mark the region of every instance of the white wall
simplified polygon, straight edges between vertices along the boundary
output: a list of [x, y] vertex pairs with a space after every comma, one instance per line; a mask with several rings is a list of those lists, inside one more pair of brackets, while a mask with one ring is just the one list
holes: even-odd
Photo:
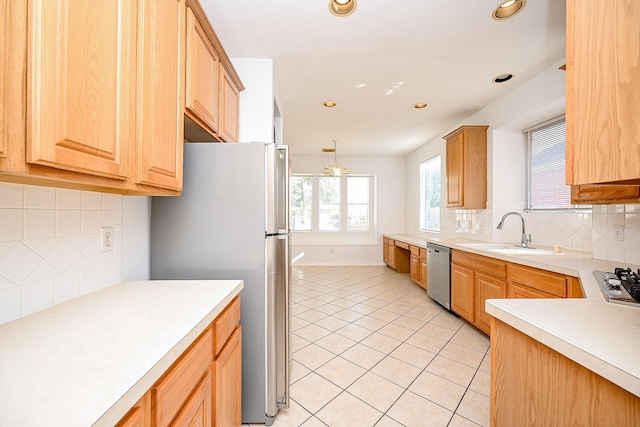
[[[350, 157], [340, 156], [338, 161], [348, 167], [351, 174], [370, 174], [376, 176], [377, 188], [377, 208], [375, 214], [376, 240], [375, 244], [345, 244], [315, 243], [301, 244], [297, 238], [294, 232], [291, 239], [293, 257], [304, 251], [304, 257], [298, 261], [298, 265], [382, 265], [382, 234], [402, 233], [405, 227], [404, 222], [404, 159], [400, 157]], [[304, 174], [319, 174], [328, 162], [332, 161], [332, 157], [322, 156], [297, 156], [293, 153], [292, 158], [292, 172]]]
[[126, 196], [122, 198], [122, 230], [121, 235], [122, 249], [121, 253], [122, 259], [122, 280], [150, 280], [150, 229], [151, 197], [137, 196]]
[[274, 104], [277, 98], [275, 91], [276, 86], [272, 59], [239, 58], [232, 58], [231, 60], [246, 90], [240, 92], [239, 137], [239, 142], [274, 142]]

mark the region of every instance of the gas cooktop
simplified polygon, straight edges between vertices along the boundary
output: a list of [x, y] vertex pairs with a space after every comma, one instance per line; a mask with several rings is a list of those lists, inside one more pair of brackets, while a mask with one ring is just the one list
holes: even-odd
[[610, 302], [640, 307], [640, 269], [636, 272], [628, 268], [615, 268], [614, 272], [610, 272], [594, 271], [594, 276], [606, 300]]

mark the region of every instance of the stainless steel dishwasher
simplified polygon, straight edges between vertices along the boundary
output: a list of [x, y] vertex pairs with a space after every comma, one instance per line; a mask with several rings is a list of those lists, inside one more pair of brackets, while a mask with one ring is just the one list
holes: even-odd
[[450, 277], [451, 249], [443, 246], [431, 243], [427, 243], [428, 284], [427, 287], [427, 293], [430, 297], [448, 310], [451, 310], [451, 294]]

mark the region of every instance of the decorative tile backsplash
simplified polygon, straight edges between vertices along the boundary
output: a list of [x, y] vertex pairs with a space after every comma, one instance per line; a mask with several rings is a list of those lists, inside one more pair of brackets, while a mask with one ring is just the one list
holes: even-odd
[[[121, 277], [121, 251], [120, 247], [122, 196], [92, 192], [0, 183], [0, 324], [119, 282]], [[113, 227], [115, 236], [113, 252], [100, 252], [100, 227]]]
[[[514, 206], [502, 205], [498, 208], [482, 210], [445, 210], [444, 231], [451, 236], [457, 236], [484, 241], [505, 242], [519, 242], [521, 238], [521, 221], [516, 217], [507, 219], [502, 230], [497, 230], [496, 227], [504, 213], [511, 211], [519, 212], [525, 218], [526, 232], [532, 236], [534, 245], [553, 247], [559, 245], [566, 249], [591, 252], [594, 258], [635, 265], [640, 265], [640, 204], [630, 204], [628, 205], [594, 205], [591, 213], [526, 213]], [[614, 240], [614, 226], [623, 226], [623, 240]]]
[[[635, 265], [640, 265], [640, 204], [630, 204], [628, 205], [605, 205], [593, 207], [593, 258], [622, 262]], [[615, 226], [622, 226], [622, 240], [615, 240]]]

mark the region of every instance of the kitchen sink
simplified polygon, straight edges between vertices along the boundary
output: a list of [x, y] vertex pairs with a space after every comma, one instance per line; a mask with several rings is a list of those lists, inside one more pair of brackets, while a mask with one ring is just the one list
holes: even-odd
[[458, 246], [467, 247], [469, 248], [483, 250], [500, 254], [509, 255], [560, 255], [563, 253], [557, 253], [553, 251], [535, 248], [525, 248], [512, 244], [504, 243], [482, 242], [477, 243], [459, 243]]

